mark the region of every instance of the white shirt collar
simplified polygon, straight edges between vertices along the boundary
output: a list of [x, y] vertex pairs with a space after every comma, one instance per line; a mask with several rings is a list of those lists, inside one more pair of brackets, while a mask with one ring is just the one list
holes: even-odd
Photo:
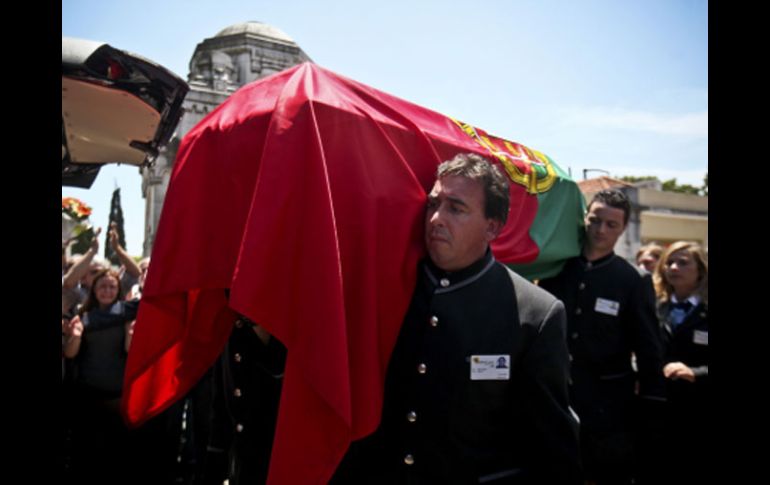
[[[694, 307], [698, 305], [700, 301], [700, 297], [697, 295], [692, 295], [685, 300], [686, 301], [690, 303], [691, 303]], [[679, 303], [679, 301], [675, 295], [676, 294], [672, 294], [671, 297], [671, 302], [674, 304]]]

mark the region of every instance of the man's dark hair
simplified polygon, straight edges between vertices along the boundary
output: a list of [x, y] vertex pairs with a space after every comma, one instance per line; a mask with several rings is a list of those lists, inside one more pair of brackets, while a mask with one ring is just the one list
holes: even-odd
[[499, 168], [477, 154], [469, 153], [462, 153], [457, 155], [453, 159], [443, 162], [438, 166], [437, 177], [441, 178], [447, 176], [460, 176], [481, 182], [485, 197], [485, 218], [499, 220], [503, 225], [506, 223], [509, 211], [509, 183], [507, 179], [501, 172]]
[[617, 190], [609, 189], [604, 189], [595, 194], [588, 205], [587, 211], [590, 211], [591, 205], [595, 202], [600, 202], [610, 207], [623, 210], [624, 214], [624, 225], [627, 225], [629, 219], [631, 208], [630, 202], [625, 194]]

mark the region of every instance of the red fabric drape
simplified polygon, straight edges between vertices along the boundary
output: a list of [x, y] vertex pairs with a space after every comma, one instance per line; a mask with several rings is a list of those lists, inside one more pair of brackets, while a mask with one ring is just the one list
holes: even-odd
[[[214, 362], [228, 338], [234, 310], [260, 324], [287, 346], [288, 355], [269, 477], [269, 483], [326, 483], [351, 441], [371, 433], [379, 423], [386, 366], [414, 287], [417, 260], [424, 254], [422, 235], [425, 195], [433, 183], [437, 164], [463, 151], [489, 155], [449, 118], [337, 75], [312, 64], [304, 64], [243, 87], [190, 131], [182, 142], [165, 201], [125, 376], [123, 411], [127, 422], [137, 426], [184, 395]], [[504, 262], [534, 261], [539, 250], [527, 233], [537, 211], [537, 199], [519, 185], [511, 183], [512, 213], [494, 252]], [[229, 304], [225, 299], [224, 288], [231, 288]]]

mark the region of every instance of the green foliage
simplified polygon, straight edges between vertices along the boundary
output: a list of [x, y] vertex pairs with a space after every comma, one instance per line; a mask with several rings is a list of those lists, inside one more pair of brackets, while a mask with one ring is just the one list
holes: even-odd
[[77, 239], [73, 243], [71, 247], [71, 254], [84, 254], [88, 251], [90, 247], [95, 234], [93, 227], [88, 227], [88, 229], [82, 231], [77, 234]]
[[662, 182], [662, 190], [665, 191], [681, 193], [696, 195], [700, 195], [700, 188], [687, 184], [680, 184], [682, 185], [676, 183], [676, 178], [675, 178]]
[[653, 176], [623, 176], [618, 179], [629, 183], [635, 183], [644, 181], [653, 180], [657, 179], [657, 177]]

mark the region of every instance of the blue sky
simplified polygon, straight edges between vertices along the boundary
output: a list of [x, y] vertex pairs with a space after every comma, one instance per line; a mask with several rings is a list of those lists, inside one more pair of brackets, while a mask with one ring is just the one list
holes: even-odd
[[[708, 2], [703, 0], [508, 0], [468, 1], [262, 0], [170, 0], [111, 2], [88, 0], [62, 0], [62, 35], [104, 41], [115, 47], [134, 52], [163, 65], [187, 79], [188, 63], [198, 43], [232, 24], [253, 20], [271, 24], [288, 34], [319, 65], [399, 97], [473, 124], [497, 136], [516, 141], [546, 153], [577, 179], [583, 178], [583, 169], [603, 169], [614, 175], [655, 175], [664, 180], [676, 177], [678, 182], [701, 186], [708, 164]], [[92, 223], [105, 226], [112, 192], [117, 184], [121, 189], [129, 253], [140, 254], [144, 232], [144, 200], [141, 196], [141, 179], [136, 167], [104, 167], [90, 190], [63, 188], [62, 194], [79, 197], [94, 208]]]

